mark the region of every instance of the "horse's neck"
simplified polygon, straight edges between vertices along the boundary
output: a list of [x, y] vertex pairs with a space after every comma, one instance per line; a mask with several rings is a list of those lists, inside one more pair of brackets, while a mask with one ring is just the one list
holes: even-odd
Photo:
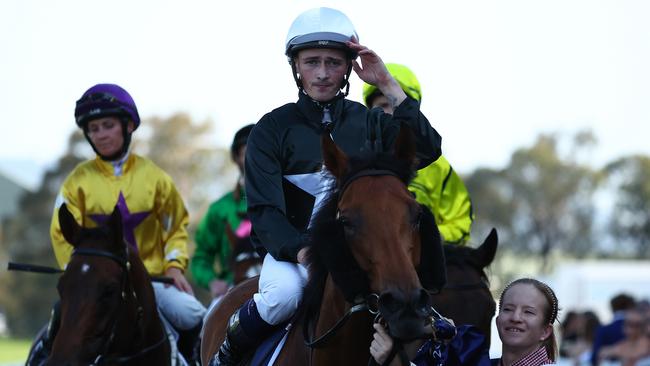
[[[368, 312], [364, 311], [352, 314], [343, 327], [338, 330], [334, 336], [321, 348], [315, 349], [313, 355], [313, 365], [346, 364], [367, 364], [369, 356], [368, 350], [372, 334], [372, 320]], [[324, 334], [334, 326], [338, 320], [344, 316], [350, 307], [329, 276], [325, 285], [321, 306], [312, 337], [318, 337]]]
[[137, 324], [141, 327], [142, 337], [144, 343], [150, 343], [154, 340], [160, 339], [165, 332], [163, 323], [159, 316], [155, 295], [152, 284], [147, 273], [143, 263], [138, 259], [132, 259], [131, 278], [133, 289], [137, 297], [138, 305], [142, 307], [142, 315], [141, 324]]

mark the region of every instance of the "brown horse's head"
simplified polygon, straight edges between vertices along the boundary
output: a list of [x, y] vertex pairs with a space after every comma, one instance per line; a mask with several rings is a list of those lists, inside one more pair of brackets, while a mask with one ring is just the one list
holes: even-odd
[[404, 340], [423, 337], [429, 304], [429, 296], [421, 286], [416, 268], [420, 261], [420, 238], [419, 225], [422, 209], [406, 188], [414, 172], [415, 160], [415, 142], [411, 130], [403, 125], [394, 146], [394, 153], [370, 153], [366, 156], [349, 157], [335, 145], [329, 135], [324, 135], [322, 141], [323, 156], [326, 168], [336, 177], [337, 187], [317, 216], [312, 234], [313, 239], [312, 249], [321, 258], [333, 280], [349, 302], [355, 302], [360, 298], [378, 296], [377, 306], [382, 318], [386, 321], [392, 336]]
[[[148, 312], [155, 312], [155, 299], [150, 284], [147, 288], [138, 284], [148, 281], [146, 271], [134, 250], [130, 249], [123, 239], [122, 217], [117, 207], [110, 216], [106, 225], [90, 229], [79, 226], [64, 204], [59, 211], [59, 220], [63, 236], [74, 247], [70, 261], [59, 280], [57, 288], [60, 296], [61, 316], [61, 325], [54, 342], [48, 365], [89, 365], [99, 357], [108, 358], [114, 355], [134, 353], [142, 342], [147, 342], [141, 325], [152, 316]], [[141, 304], [154, 304], [144, 308]]]

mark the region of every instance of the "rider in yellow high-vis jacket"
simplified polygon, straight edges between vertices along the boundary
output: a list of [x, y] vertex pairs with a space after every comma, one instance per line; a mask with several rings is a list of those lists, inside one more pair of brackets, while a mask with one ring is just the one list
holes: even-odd
[[[464, 244], [469, 241], [471, 227], [474, 216], [469, 194], [463, 182], [453, 169], [450, 164], [444, 156], [440, 156], [435, 162], [417, 172], [417, 174], [408, 189], [416, 195], [416, 200], [430, 209], [434, 215], [441, 234], [445, 243]], [[414, 73], [406, 67], [400, 64], [388, 63], [386, 67], [408, 96], [420, 102], [421, 98], [421, 87]], [[387, 113], [392, 113], [392, 108], [386, 97], [382, 95], [376, 87], [364, 83], [363, 92], [363, 100], [368, 108], [381, 107]]]

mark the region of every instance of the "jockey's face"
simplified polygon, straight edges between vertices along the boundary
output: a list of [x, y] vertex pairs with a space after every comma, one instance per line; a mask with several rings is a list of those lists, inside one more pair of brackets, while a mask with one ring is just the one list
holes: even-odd
[[[90, 139], [97, 150], [102, 156], [112, 156], [120, 151], [124, 143], [124, 137], [122, 131], [122, 124], [118, 118], [114, 117], [103, 117], [89, 121], [87, 127], [87, 134]], [[133, 123], [130, 121], [127, 127], [129, 133], [133, 132]]]
[[374, 108], [378, 107], [383, 109], [384, 113], [390, 114], [392, 115], [394, 111], [393, 105], [390, 102], [387, 97], [381, 94], [379, 94], [379, 95], [373, 98], [370, 107], [371, 109]]
[[327, 102], [333, 99], [340, 90], [344, 78], [347, 72], [349, 61], [344, 51], [336, 49], [324, 49], [307, 49], [299, 51], [297, 56], [294, 61], [305, 91], [312, 99], [321, 102]]

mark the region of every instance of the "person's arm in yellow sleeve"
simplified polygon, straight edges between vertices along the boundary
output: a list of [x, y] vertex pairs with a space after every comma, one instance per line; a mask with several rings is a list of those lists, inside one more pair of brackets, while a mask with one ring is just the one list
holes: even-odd
[[61, 269], [65, 269], [65, 267], [69, 261], [72, 253], [73, 246], [65, 240], [61, 231], [58, 215], [61, 205], [65, 203], [68, 209], [72, 214], [77, 222], [78, 223], [82, 223], [82, 212], [77, 199], [69, 194], [64, 183], [60, 193], [57, 197], [53, 210], [50, 228], [50, 239], [57, 262]]
[[442, 187], [440, 203], [440, 222], [438, 225], [441, 234], [447, 243], [466, 244], [470, 238], [471, 227], [474, 217], [470, 196], [462, 180], [451, 167], [445, 183]]
[[164, 185], [164, 189], [158, 194], [161, 201], [160, 209], [157, 213], [163, 230], [164, 258], [164, 271], [166, 276], [171, 276], [174, 280], [174, 285], [182, 291], [193, 294], [193, 290], [186, 279], [184, 273], [188, 266], [189, 258], [187, 245], [188, 241], [188, 236], [187, 227], [189, 223], [189, 215], [185, 207], [184, 203], [171, 178], [167, 177], [167, 181]]

